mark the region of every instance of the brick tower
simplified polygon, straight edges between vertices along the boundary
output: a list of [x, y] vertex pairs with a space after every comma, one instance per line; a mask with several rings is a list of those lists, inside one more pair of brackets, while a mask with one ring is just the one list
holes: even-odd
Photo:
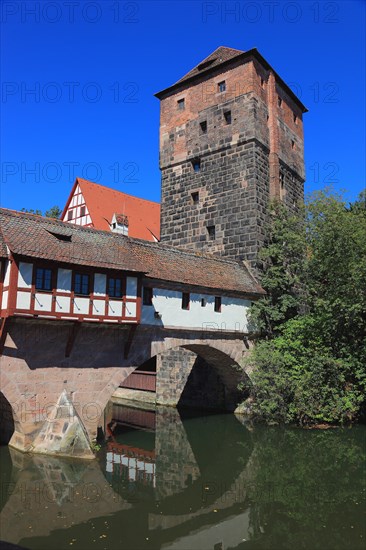
[[172, 245], [216, 254], [239, 260], [246, 260], [255, 268], [258, 251], [263, 243], [267, 208], [270, 198], [279, 198], [292, 210], [303, 197], [304, 171], [303, 140], [303, 114], [307, 109], [255, 48], [246, 52], [225, 47], [220, 47], [175, 84], [155, 95], [161, 100], [160, 129], [160, 166], [162, 174], [161, 219], [161, 241]]

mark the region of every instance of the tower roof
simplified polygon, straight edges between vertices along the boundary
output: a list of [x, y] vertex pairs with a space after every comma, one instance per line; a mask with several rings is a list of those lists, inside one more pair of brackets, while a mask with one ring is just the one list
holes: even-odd
[[224, 46], [220, 46], [212, 53], [195, 67], [179, 80], [175, 83], [178, 84], [184, 82], [194, 76], [202, 74], [223, 63], [224, 62], [232, 59], [245, 52], [244, 51], [226, 47]]
[[266, 69], [271, 71], [275, 76], [276, 80], [303, 112], [309, 111], [303, 104], [297, 96], [259, 52], [256, 47], [246, 51], [229, 48], [224, 46], [220, 46], [213, 52], [184, 76], [174, 84], [167, 88], [155, 94], [158, 99], [162, 99], [185, 88], [189, 84], [194, 82], [211, 74], [215, 71], [220, 72], [221, 69], [225, 69], [234, 63], [245, 63], [254, 59]]

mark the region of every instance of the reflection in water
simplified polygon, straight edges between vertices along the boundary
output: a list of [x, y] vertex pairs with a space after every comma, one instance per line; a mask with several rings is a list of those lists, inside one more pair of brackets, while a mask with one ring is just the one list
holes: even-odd
[[249, 429], [233, 415], [214, 414], [202, 417], [191, 413], [183, 418], [174, 408], [159, 408], [156, 413], [111, 405], [106, 412], [108, 439], [93, 463], [22, 454], [4, 447], [0, 448], [1, 474], [1, 538], [28, 548], [47, 549], [51, 548], [150, 549], [202, 550], [206, 549], [311, 549], [364, 548], [363, 518], [365, 498], [365, 482], [363, 466], [365, 427], [330, 430], [324, 432], [259, 426]]

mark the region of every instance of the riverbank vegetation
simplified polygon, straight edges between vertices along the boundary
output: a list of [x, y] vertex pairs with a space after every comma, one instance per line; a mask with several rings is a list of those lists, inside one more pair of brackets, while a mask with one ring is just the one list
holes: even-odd
[[250, 400], [254, 415], [270, 422], [295, 422], [301, 424], [340, 423], [356, 421], [365, 414], [366, 376], [366, 195], [362, 194], [351, 204], [344, 201], [343, 197], [330, 192], [317, 192], [307, 200], [304, 208], [296, 215], [289, 213], [279, 202], [271, 205], [268, 240], [261, 252], [262, 272], [262, 284], [268, 295], [251, 307], [251, 319], [261, 331], [262, 337], [248, 360], [252, 369], [253, 388]]

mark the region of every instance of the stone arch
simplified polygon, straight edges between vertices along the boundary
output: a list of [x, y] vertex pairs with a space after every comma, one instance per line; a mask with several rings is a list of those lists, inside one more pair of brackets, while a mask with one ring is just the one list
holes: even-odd
[[[249, 373], [240, 365], [243, 357], [249, 353], [251, 346], [241, 335], [230, 335], [226, 337], [222, 335], [211, 334], [205, 339], [196, 334], [186, 333], [185, 339], [171, 332], [169, 334], [153, 333], [149, 339], [141, 339], [131, 346], [131, 350], [124, 367], [116, 369], [106, 386], [99, 396], [100, 408], [104, 409], [113, 393], [129, 375], [141, 365], [156, 355], [159, 359], [170, 354], [176, 355], [173, 359], [176, 363], [183, 362], [183, 366], [179, 366], [173, 371], [169, 370], [157, 372], [157, 403], [176, 406], [179, 401], [196, 358], [200, 357], [214, 370], [223, 383], [225, 394], [225, 406], [219, 408], [233, 411], [236, 407], [248, 394], [248, 389], [251, 385]], [[238, 387], [239, 382], [243, 382], [244, 389], [239, 392]]]
[[168, 349], [159, 356], [157, 372], [157, 402], [163, 404], [227, 410], [234, 411], [240, 402], [246, 398], [251, 384], [249, 377], [238, 362], [238, 358], [233, 359], [232, 355], [215, 346], [211, 343], [187, 343]]

